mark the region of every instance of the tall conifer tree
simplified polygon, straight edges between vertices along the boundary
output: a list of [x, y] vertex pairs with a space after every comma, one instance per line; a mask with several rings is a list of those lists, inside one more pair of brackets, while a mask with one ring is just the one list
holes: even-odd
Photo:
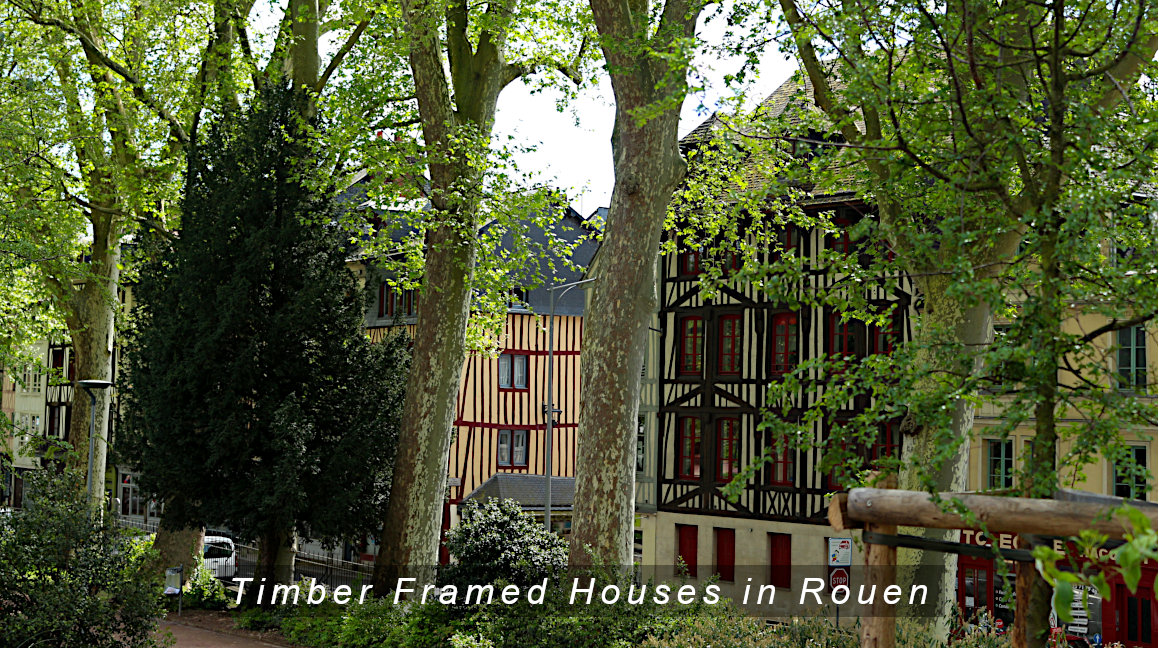
[[340, 538], [368, 532], [379, 521], [388, 494], [407, 366], [405, 341], [399, 339], [373, 346], [362, 331], [366, 296], [346, 262], [349, 251], [336, 227], [336, 209], [330, 189], [319, 189], [323, 163], [311, 134], [318, 120], [303, 119], [297, 91], [272, 87], [245, 115], [222, 118], [190, 152], [180, 236], [150, 254], [137, 288], [136, 329], [128, 347], [130, 444], [142, 471], [142, 486], [168, 503], [163, 522], [171, 528], [224, 525], [242, 537], [260, 540], [259, 577], [286, 579], [279, 555], [294, 536]]

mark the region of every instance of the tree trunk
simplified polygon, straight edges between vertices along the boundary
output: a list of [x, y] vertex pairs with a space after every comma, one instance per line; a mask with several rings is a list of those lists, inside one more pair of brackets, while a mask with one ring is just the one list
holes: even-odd
[[[989, 305], [984, 303], [970, 305], [946, 293], [952, 286], [953, 279], [945, 274], [919, 280], [919, 289], [924, 301], [923, 326], [917, 329], [918, 345], [933, 345], [932, 333], [935, 327], [944, 327], [953, 334], [952, 343], [959, 348], [983, 351], [992, 340], [992, 314]], [[920, 582], [931, 588], [928, 606], [911, 612], [936, 619], [942, 637], [948, 630], [948, 620], [953, 616], [957, 570], [957, 555], [950, 553], [903, 549], [898, 552], [899, 565], [898, 576], [903, 586]], [[969, 441], [974, 423], [974, 405], [966, 400], [960, 399], [953, 403], [951, 436], [963, 441], [952, 457], [945, 461], [934, 477], [935, 489], [942, 492], [964, 492], [968, 486]], [[944, 441], [934, 430], [918, 430], [916, 435], [904, 437], [902, 447], [902, 460], [908, 468], [898, 477], [901, 490], [927, 490], [918, 472], [926, 472], [944, 450]], [[960, 532], [956, 530], [902, 528], [900, 532], [936, 540], [958, 542]], [[963, 368], [946, 366], [946, 362], [936, 357], [933, 348], [925, 353], [925, 364], [933, 368], [957, 371]], [[967, 370], [977, 373], [983, 369], [980, 357]], [[929, 574], [937, 574], [937, 582], [930, 582]]]
[[149, 571], [163, 578], [166, 568], [182, 565], [185, 567], [185, 574], [187, 579], [192, 573], [192, 566], [203, 557], [204, 528], [188, 528], [177, 530], [171, 530], [162, 525], [157, 530], [152, 547], [159, 552]]
[[294, 582], [294, 572], [297, 540], [296, 535], [282, 531], [270, 531], [258, 537], [258, 556], [253, 583], [246, 587], [246, 599], [252, 606], [256, 601], [261, 587], [265, 586], [264, 595], [260, 602], [263, 607], [272, 607], [272, 588], [274, 584], [289, 584]]
[[[647, 342], [648, 324], [657, 306], [655, 267], [667, 206], [686, 169], [678, 148], [677, 130], [686, 67], [673, 69], [643, 53], [650, 48], [662, 51], [678, 39], [691, 37], [699, 10], [680, 0], [667, 1], [655, 35], [639, 33], [640, 21], [625, 4], [592, 0], [591, 4], [616, 99], [617, 112], [613, 138], [615, 181], [590, 307], [585, 314], [585, 338], [581, 358], [581, 399], [577, 443], [575, 503], [569, 560], [574, 567], [602, 564], [624, 567], [631, 566], [634, 517], [635, 437], [640, 396], [640, 374]], [[661, 101], [672, 101], [660, 114], [640, 123], [639, 112]]]
[[433, 582], [433, 569], [437, 564], [450, 444], [464, 355], [466, 326], [470, 301], [469, 287], [476, 254], [472, 232], [445, 226], [432, 232], [428, 239], [430, 249], [424, 274], [425, 289], [420, 303], [397, 458], [392, 478], [392, 491], [383, 527], [383, 537], [375, 563], [374, 586], [380, 596], [393, 589], [399, 576], [411, 576]]
[[[72, 340], [77, 380], [112, 380], [112, 353], [114, 341], [115, 305], [118, 301], [119, 263], [120, 259], [117, 232], [109, 217], [93, 218], [94, 242], [91, 252], [92, 260], [89, 266], [92, 276], [78, 291], [66, 296], [68, 308], [66, 319]], [[95, 441], [92, 446], [91, 469], [93, 484], [93, 506], [102, 506], [105, 501], [105, 477], [108, 448], [108, 426], [113, 389], [96, 389], [92, 391], [96, 398]], [[88, 473], [89, 465], [90, 396], [86, 390], [76, 386], [73, 391], [71, 402], [71, 417], [67, 439], [75, 451], [72, 466]], [[64, 286], [60, 290], [72, 290], [72, 286]]]
[[[449, 453], [465, 351], [465, 338], [477, 252], [478, 211], [482, 177], [473, 160], [486, 152], [471, 150], [470, 141], [481, 147], [489, 144], [497, 101], [504, 86], [500, 76], [506, 65], [503, 55], [504, 31], [483, 31], [473, 52], [467, 34], [467, 4], [454, 2], [445, 14], [428, 5], [403, 1], [403, 11], [412, 36], [409, 57], [422, 124], [424, 143], [429, 156], [430, 200], [442, 224], [427, 232], [425, 267], [397, 456], [392, 479], [392, 489], [373, 577], [376, 592], [381, 596], [392, 590], [401, 575], [432, 583], [437, 564]], [[445, 19], [450, 81], [446, 76], [440, 28]]]

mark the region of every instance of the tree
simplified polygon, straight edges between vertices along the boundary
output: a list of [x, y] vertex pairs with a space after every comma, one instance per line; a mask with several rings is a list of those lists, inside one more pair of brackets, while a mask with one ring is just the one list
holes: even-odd
[[368, 297], [346, 266], [347, 248], [335, 224], [337, 210], [329, 194], [314, 186], [324, 162], [311, 135], [318, 121], [302, 118], [302, 92], [271, 86], [244, 115], [223, 117], [190, 152], [180, 235], [143, 266], [137, 292], [136, 329], [128, 345], [128, 422], [144, 486], [166, 500], [165, 525], [171, 528], [221, 523], [244, 538], [258, 537], [260, 544], [258, 576], [288, 582], [287, 560], [278, 558], [294, 534], [335, 539], [371, 533], [390, 492], [390, 477], [407, 366], [403, 340], [372, 346], [362, 329]]
[[84, 474], [68, 469], [60, 475], [41, 470], [29, 476], [29, 506], [0, 517], [0, 628], [8, 645], [22, 646], [41, 645], [112, 648], [118, 646], [149, 647], [157, 645], [153, 634], [162, 611], [160, 585], [145, 568], [148, 543], [114, 526], [111, 520], [93, 516], [84, 494]]
[[572, 4], [503, 2], [477, 7], [463, 1], [433, 2], [402, 0], [399, 4], [406, 29], [409, 62], [422, 130], [420, 164], [428, 172], [419, 187], [429, 204], [429, 212], [420, 214], [417, 246], [423, 260], [420, 301], [413, 348], [414, 364], [424, 369], [410, 374], [395, 476], [397, 485], [384, 520], [381, 550], [376, 559], [374, 582], [377, 593], [387, 593], [403, 569], [424, 570], [436, 565], [449, 450], [474, 289], [489, 280], [475, 275], [480, 255], [484, 215], [495, 222], [487, 229], [501, 237], [504, 226], [538, 211], [544, 219], [547, 210], [486, 209], [499, 179], [491, 171], [494, 161], [489, 150], [497, 102], [502, 90], [517, 79], [545, 70], [561, 70], [576, 81], [585, 58], [585, 28]]
[[[916, 281], [923, 306], [913, 345], [880, 368], [892, 373], [893, 386], [872, 379], [877, 370], [865, 365], [863, 388], [883, 404], [861, 424], [904, 414], [915, 433], [904, 438], [900, 486], [939, 491], [962, 491], [975, 404], [989, 399], [1006, 414], [999, 435], [1030, 419], [1037, 430], [1032, 452], [1017, 486], [1024, 496], [1047, 497], [1060, 485], [1060, 476], [1100, 457], [1114, 459], [1122, 453], [1116, 425], [1152, 420], [1112, 378], [1105, 335], [1154, 320], [1154, 255], [1136, 254], [1117, 267], [1107, 262], [1112, 247], [1154, 248], [1154, 197], [1144, 191], [1154, 166], [1154, 82], [1139, 83], [1141, 72], [1154, 79], [1155, 11], [1144, 3], [954, 3], [937, 7], [907, 2], [826, 2], [804, 10], [790, 0], [778, 2], [791, 38], [785, 46], [800, 58], [808, 88], [801, 84], [801, 99], [815, 103], [825, 119], [806, 120], [806, 127], [827, 136], [780, 130], [780, 136], [830, 151], [811, 167], [819, 182], [840, 178], [877, 206], [877, 216], [854, 233], [868, 240], [863, 252], [884, 251], [874, 268], [858, 275], [855, 264], [834, 259], [829, 271], [864, 277], [903, 271]], [[1020, 571], [1020, 592], [1036, 594], [1021, 602], [1015, 638], [1020, 646], [1037, 632], [1026, 621], [1046, 618], [1043, 589], [1029, 587], [1034, 569]], [[994, 313], [1015, 321], [1011, 334], [998, 341], [992, 337]], [[1082, 314], [1103, 316], [1108, 324], [1083, 331]], [[1057, 459], [1059, 439], [1069, 437], [1079, 451]], [[851, 305], [867, 319], [873, 316], [863, 301]], [[941, 601], [948, 600], [953, 583], [942, 583]], [[1078, 424], [1059, 424], [1067, 413], [1080, 417]], [[945, 560], [944, 574], [953, 575], [953, 560]]]
[[[390, 23], [394, 17], [356, 4], [291, 1], [271, 38], [261, 40], [247, 20], [255, 3], [221, 0], [193, 3], [152, 3], [147, 6], [110, 0], [64, 3], [9, 0], [0, 6], [11, 32], [0, 44], [4, 64], [5, 158], [18, 161], [0, 186], [6, 211], [20, 227], [5, 232], [3, 249], [17, 264], [0, 263], [16, 310], [27, 314], [48, 308], [69, 332], [80, 378], [109, 379], [113, 374], [111, 348], [118, 315], [122, 271], [132, 274], [135, 258], [121, 254], [121, 240], [139, 231], [166, 238], [180, 223], [178, 194], [186, 149], [206, 114], [237, 111], [258, 87], [287, 78], [316, 97], [341, 108], [342, 126], [329, 131], [339, 143], [351, 142], [384, 112], [407, 114], [408, 104], [395, 89], [401, 75], [390, 75], [391, 66], [359, 49], [371, 21]], [[76, 448], [88, 445], [89, 398], [82, 390], [75, 390], [67, 439]], [[105, 474], [108, 416], [112, 393], [98, 391], [94, 474]], [[193, 545], [200, 531], [191, 529], [175, 538], [164, 528], [158, 535], [163, 564], [178, 561], [183, 551], [165, 557], [167, 548]], [[344, 35], [341, 46], [323, 69], [316, 40], [327, 35]], [[373, 70], [373, 89], [351, 79], [351, 69]], [[11, 329], [34, 337], [44, 332], [43, 321]], [[367, 49], [379, 54], [391, 40], [382, 39]], [[302, 105], [313, 112], [314, 101]]]
[[587, 386], [582, 398], [577, 445], [577, 481], [570, 560], [573, 565], [589, 565], [593, 560], [610, 564], [631, 565], [634, 521], [635, 433], [640, 394], [640, 377], [649, 320], [655, 311], [655, 259], [668, 204], [686, 169], [676, 141], [679, 114], [686, 90], [696, 22], [704, 3], [693, 0], [669, 0], [658, 6], [648, 2], [619, 3], [591, 0], [591, 7], [616, 100], [613, 146], [615, 181], [592, 299], [585, 317], [585, 341], [581, 359], [581, 383]]

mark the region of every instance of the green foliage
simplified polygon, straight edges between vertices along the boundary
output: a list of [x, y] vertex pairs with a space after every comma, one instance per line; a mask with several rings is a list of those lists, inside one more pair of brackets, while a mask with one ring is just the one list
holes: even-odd
[[[1075, 595], [1075, 588], [1080, 586], [1083, 608], [1088, 606], [1087, 587], [1094, 587], [1104, 601], [1111, 597], [1111, 590], [1107, 577], [1109, 572], [1117, 572], [1129, 590], [1134, 593], [1140, 584], [1142, 563], [1159, 559], [1159, 541], [1156, 530], [1146, 516], [1138, 508], [1124, 504], [1113, 513], [1125, 517], [1130, 523], [1132, 531], [1126, 535], [1125, 543], [1102, 555], [1098, 550], [1107, 540], [1107, 536], [1088, 529], [1079, 536], [1071, 539], [1075, 551], [1065, 553], [1046, 545], [1035, 546], [1033, 550], [1036, 568], [1053, 589], [1052, 604], [1061, 621], [1065, 623], [1072, 621], [1071, 605]], [[1154, 590], [1159, 582], [1143, 585]], [[1076, 558], [1082, 556], [1087, 564], [1080, 564]]]
[[183, 597], [182, 606], [190, 609], [223, 610], [228, 607], [229, 599], [224, 586], [205, 565], [203, 560], [199, 560], [192, 570], [186, 585]]
[[346, 266], [347, 246], [334, 224], [338, 212], [329, 191], [317, 191], [311, 183], [323, 164], [311, 135], [315, 126], [299, 117], [299, 98], [288, 89], [270, 88], [245, 115], [231, 115], [216, 123], [190, 153], [181, 235], [172, 241], [146, 241], [149, 259], [141, 271], [135, 329], [128, 344], [127, 436], [143, 475], [143, 486], [167, 501], [165, 523], [176, 527], [221, 524], [248, 538], [292, 529], [305, 536], [336, 538], [372, 532], [387, 500], [407, 367], [405, 339], [372, 346], [362, 330], [367, 296]]
[[454, 560], [441, 571], [440, 581], [463, 588], [470, 584], [484, 584], [501, 580], [524, 587], [540, 583], [544, 578], [558, 575], [567, 565], [567, 543], [557, 535], [548, 531], [532, 516], [525, 514], [516, 500], [491, 498], [480, 502], [472, 501], [460, 508], [461, 521], [447, 533], [446, 545]]
[[9, 645], [50, 645], [65, 648], [111, 648], [123, 646], [155, 646], [152, 635], [161, 614], [161, 584], [143, 568], [150, 554], [147, 543], [94, 514], [85, 497], [83, 476], [70, 470], [58, 476], [45, 470], [27, 474], [29, 507], [0, 516], [0, 634]]

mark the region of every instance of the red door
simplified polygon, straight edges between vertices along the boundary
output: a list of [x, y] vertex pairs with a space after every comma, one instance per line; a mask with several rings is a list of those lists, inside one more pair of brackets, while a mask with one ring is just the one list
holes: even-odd
[[698, 526], [694, 525], [681, 525], [676, 525], [678, 548], [678, 556], [683, 562], [686, 567], [688, 576], [692, 577], [696, 577], [697, 573], [697, 550]]
[[1107, 641], [1118, 641], [1127, 647], [1155, 648], [1157, 627], [1156, 610], [1156, 601], [1153, 591], [1141, 583], [1133, 595], [1124, 584], [1119, 583], [1114, 586], [1112, 601], [1114, 612], [1112, 620], [1104, 620], [1104, 628], [1107, 632]]
[[993, 614], [994, 569], [992, 560], [988, 559], [964, 556], [959, 556], [958, 577], [958, 583], [957, 587], [959, 607], [967, 623], [976, 623], [982, 613]]

